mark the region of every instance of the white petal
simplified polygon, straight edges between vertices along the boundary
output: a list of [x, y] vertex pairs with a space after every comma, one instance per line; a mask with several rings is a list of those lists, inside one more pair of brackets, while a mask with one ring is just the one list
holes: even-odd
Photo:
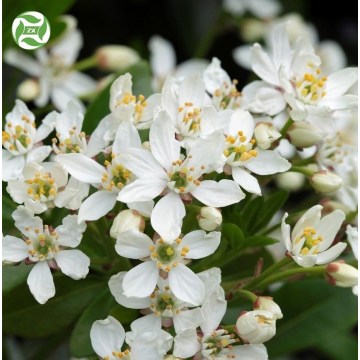
[[17, 50], [13, 49], [8, 49], [8, 50], [4, 52], [4, 62], [21, 70], [30, 75], [35, 77], [39, 76], [41, 71], [40, 64], [37, 62], [31, 57], [27, 55], [22, 51]]
[[333, 246], [327, 250], [318, 254], [317, 253], [317, 257], [316, 264], [319, 265], [326, 264], [334, 260], [339, 257], [342, 252], [344, 251], [348, 244], [341, 242]]
[[86, 229], [86, 225], [84, 222], [79, 224], [77, 215], [68, 215], [62, 220], [62, 224], [56, 228], [56, 231], [59, 236], [58, 241], [60, 245], [68, 247], [75, 247], [79, 245], [81, 241], [83, 234]]
[[[287, 25], [286, 22], [278, 25], [274, 27], [274, 28], [271, 32], [272, 56], [275, 69], [278, 71], [281, 65], [288, 69], [290, 66], [292, 53], [291, 52], [288, 33], [286, 29]], [[268, 1], [262, 1], [263, 5]]]
[[212, 180], [208, 180], [202, 181], [196, 189], [191, 192], [194, 197], [206, 205], [216, 207], [222, 207], [237, 203], [244, 199], [245, 195], [241, 190], [239, 186], [233, 181], [224, 179], [218, 182]]
[[112, 148], [112, 152], [115, 154], [119, 154], [124, 151], [128, 150], [130, 148], [141, 148], [141, 140], [139, 134], [137, 130], [131, 121], [131, 118], [127, 119], [124, 119], [120, 124], [116, 133], [114, 142]]
[[75, 95], [74, 97], [78, 97], [92, 92], [96, 90], [96, 81], [86, 74], [80, 72], [74, 71], [68, 75], [64, 81], [65, 86], [71, 93]]
[[205, 293], [204, 285], [201, 280], [197, 277], [195, 273], [183, 264], [180, 263], [169, 272], [169, 281], [170, 287], [175, 296], [179, 299], [195, 306], [200, 305], [203, 301]]
[[16, 237], [7, 235], [3, 238], [2, 245], [2, 257], [3, 261], [10, 262], [19, 262], [23, 260], [28, 257], [28, 247], [25, 242], [21, 239], [17, 238]]
[[25, 157], [22, 155], [18, 156], [14, 156], [9, 152], [8, 151], [3, 149], [2, 152], [2, 180], [5, 181], [14, 180], [20, 177], [21, 174], [25, 164]]
[[276, 86], [279, 85], [279, 81], [277, 71], [274, 66], [268, 54], [264, 52], [259, 44], [254, 44], [251, 50], [251, 58], [252, 68], [255, 73], [262, 79], [268, 83]]
[[171, 43], [165, 39], [157, 35], [150, 37], [148, 45], [150, 52], [150, 62], [151, 68], [155, 76], [159, 76], [164, 77], [174, 69], [176, 65], [176, 55], [173, 47]]
[[132, 183], [124, 187], [119, 193], [117, 199], [125, 203], [138, 202], [150, 201], [156, 197], [163, 192], [167, 185], [167, 183], [165, 180], [157, 178], [139, 178]]
[[26, 162], [30, 163], [31, 162], [35, 162], [39, 163], [45, 160], [50, 154], [52, 150], [53, 149], [49, 146], [41, 146], [34, 148], [27, 154], [26, 158]]
[[266, 347], [262, 344], [248, 344], [250, 345], [246, 345], [234, 346], [231, 351], [232, 354], [235, 354], [236, 358], [236, 359], [247, 360], [269, 360]]
[[182, 221], [186, 214], [185, 207], [179, 195], [171, 191], [165, 196], [157, 202], [155, 206], [151, 215], [151, 224], [155, 231], [167, 242], [171, 242], [175, 240], [181, 233]]
[[248, 172], [245, 170], [239, 167], [233, 167], [232, 170], [232, 174], [234, 181], [244, 189], [249, 192], [257, 195], [261, 195], [261, 190], [257, 179]]
[[251, 70], [251, 47], [248, 45], [244, 45], [239, 47], [238, 47], [233, 50], [232, 55], [233, 58], [236, 63], [241, 66], [247, 70]]
[[326, 98], [334, 98], [341, 95], [345, 94], [351, 86], [357, 82], [358, 75], [358, 69], [349, 67], [338, 71], [328, 76], [326, 84]]
[[161, 111], [153, 123], [150, 129], [149, 139], [150, 139], [151, 150], [154, 156], [164, 169], [169, 170], [172, 166], [172, 162], [178, 160], [180, 156], [180, 144], [175, 138], [175, 128], [170, 118], [169, 114], [165, 111]]
[[284, 172], [290, 169], [291, 163], [289, 162], [274, 151], [268, 150], [264, 150], [262, 151], [258, 150], [258, 155], [254, 158], [253, 158], [246, 164], [246, 168], [252, 172], [259, 175], [266, 175]]
[[[154, 330], [154, 332], [159, 331], [161, 328], [161, 317], [157, 317], [152, 312], [152, 314], [142, 317], [139, 318], [135, 320], [131, 323], [131, 329], [134, 333], [135, 337], [138, 334], [142, 333], [147, 330]], [[129, 345], [132, 345], [133, 337], [131, 336], [128, 337], [128, 332], [127, 335], [127, 340], [126, 340]], [[129, 344], [128, 338], [132, 340], [130, 342]]]
[[111, 360], [112, 360], [116, 357], [112, 357], [112, 351], [120, 352], [125, 338], [125, 333], [124, 329], [120, 323], [116, 319], [109, 315], [106, 319], [102, 320], [95, 321], [92, 326], [90, 331], [90, 335], [92, 346], [97, 355], [98, 355], [102, 358], [109, 356]]
[[195, 329], [190, 329], [192, 330], [187, 330], [176, 336], [174, 340], [174, 353], [173, 351], [174, 356], [182, 358], [187, 358], [191, 357], [201, 350], [201, 346]]
[[9, 180], [8, 183], [6, 190], [10, 195], [14, 202], [19, 203], [19, 204], [24, 203], [24, 202], [27, 197], [27, 186], [23, 181], [15, 180]]
[[[74, 101], [75, 102], [81, 107], [82, 111], [85, 111], [84, 106], [74, 93], [71, 90], [64, 81], [63, 81], [55, 85], [51, 90], [51, 100], [56, 109], [60, 110], [61, 111], [65, 110], [67, 105], [70, 101]], [[46, 92], [49, 93], [49, 89], [45, 89]]]
[[[37, 228], [39, 229], [43, 229], [43, 223], [40, 217], [35, 217], [34, 214], [23, 206], [18, 206], [18, 208], [12, 213], [12, 217], [15, 221], [15, 227], [17, 227], [24, 235], [29, 236], [29, 231], [25, 228], [29, 228], [33, 229]], [[32, 231], [31, 229], [30, 232]]]
[[152, 261], [146, 261], [127, 272], [123, 280], [124, 295], [130, 297], [137, 297], [141, 298], [148, 297], [155, 289], [159, 274], [159, 270], [156, 266], [156, 263]]
[[52, 162], [44, 162], [43, 164], [42, 162], [44, 172], [49, 172], [54, 180], [58, 187], [62, 187], [66, 185], [68, 181], [68, 173], [60, 163]]
[[291, 242], [290, 230], [291, 231], [290, 225], [285, 223], [286, 218], [288, 217], [288, 213], [285, 213], [282, 219], [281, 228], [282, 239], [286, 248], [287, 251], [291, 251], [292, 247]]
[[76, 133], [78, 133], [81, 131], [83, 122], [84, 116], [81, 109], [76, 102], [70, 101], [67, 105], [66, 109], [57, 117], [56, 122], [56, 131], [60, 134], [62, 138], [67, 138], [69, 135], [69, 131], [75, 127]]
[[47, 300], [55, 295], [55, 288], [52, 275], [49, 267], [47, 261], [42, 261], [37, 263], [31, 271], [27, 279], [27, 283], [31, 292], [37, 301], [41, 304], [47, 303]]
[[321, 219], [319, 225], [315, 229], [318, 236], [322, 236], [323, 240], [319, 245], [319, 251], [321, 252], [327, 249], [331, 245], [334, 240], [337, 233], [340, 229], [341, 225], [345, 219], [345, 215], [343, 211], [339, 210], [336, 210], [322, 218]]
[[24, 202], [24, 206], [29, 210], [35, 214], [40, 214], [47, 210], [48, 208], [46, 204], [38, 201], [35, 201], [29, 198], [26, 198]]
[[89, 158], [82, 154], [74, 153], [69, 154], [60, 154], [55, 157], [55, 161], [59, 162], [69, 173], [77, 179], [83, 182], [91, 184], [96, 183], [101, 183], [101, 179], [104, 172], [106, 172], [105, 168], [99, 164], [94, 160]]
[[218, 288], [221, 282], [221, 270], [218, 268], [214, 267], [199, 273], [197, 273], [197, 275], [203, 283], [205, 287], [206, 295], [204, 296], [207, 296], [213, 291]]
[[275, 0], [259, 0], [255, 1], [251, 1], [247, 2], [247, 4], [249, 11], [253, 13], [257, 18], [264, 19], [273, 18], [281, 12], [281, 7], [282, 9], [281, 3]]
[[118, 235], [116, 244], [115, 248], [118, 254], [124, 257], [135, 259], [140, 259], [145, 257], [150, 256], [150, 252], [149, 248], [154, 245], [150, 238], [145, 234], [141, 232], [136, 229], [132, 229]]
[[231, 117], [229, 125], [228, 134], [231, 135], [237, 135], [240, 129], [246, 137], [248, 142], [250, 141], [253, 135], [255, 124], [254, 120], [250, 113], [248, 111], [244, 111], [240, 109], [239, 109], [235, 111]]
[[59, 116], [59, 112], [53, 111], [48, 114], [45, 117], [42, 121], [40, 125], [37, 129], [36, 134], [34, 141], [35, 143], [40, 141], [44, 139], [49, 136], [52, 131], [54, 130], [56, 123], [57, 120]]
[[64, 63], [64, 65], [69, 66], [73, 65], [76, 60], [83, 45], [82, 33], [78, 30], [74, 29], [69, 31], [56, 43], [51, 47], [51, 56], [57, 57], [61, 58]]
[[285, 109], [287, 104], [283, 95], [283, 93], [276, 88], [268, 87], [270, 86], [265, 86], [257, 90], [254, 103], [251, 103], [249, 107], [250, 110], [256, 113], [265, 113], [271, 116], [277, 115], [278, 114]]
[[293, 260], [300, 266], [305, 267], [312, 267], [316, 264], [317, 260], [317, 255], [306, 255], [304, 256], [292, 256]]
[[201, 308], [204, 316], [204, 320], [201, 326], [203, 333], [209, 335], [213, 331], [217, 329], [221, 321], [225, 314], [227, 306], [227, 303], [225, 299], [225, 294], [223, 289], [219, 285], [216, 290], [209, 294], [205, 299]]
[[293, 240], [294, 239], [307, 227], [312, 227], [316, 228], [317, 227], [321, 217], [321, 213], [322, 207], [321, 205], [315, 205], [305, 212], [297, 222], [293, 229], [291, 236]]
[[90, 260], [88, 256], [86, 256], [82, 251], [74, 249], [76, 250], [61, 250], [55, 255], [55, 259], [62, 272], [66, 275], [70, 277], [75, 280], [77, 280], [85, 278], [89, 271]]
[[150, 218], [152, 211], [154, 207], [154, 201], [152, 200], [150, 201], [134, 202], [132, 201], [131, 203], [127, 203], [127, 205], [129, 208], [130, 209], [135, 210], [145, 217]]
[[202, 79], [200, 74], [191, 74], [183, 80], [180, 85], [179, 92], [179, 105], [182, 106], [187, 102], [191, 102], [195, 107], [201, 107], [204, 102], [206, 92], [205, 91], [205, 85]]
[[111, 293], [119, 304], [128, 308], [135, 309], [145, 309], [150, 307], [150, 298], [142, 298], [128, 297], [124, 296], [123, 281], [126, 272], [121, 272], [112, 276], [108, 283]]
[[96, 220], [105, 215], [115, 206], [117, 194], [103, 190], [104, 191], [97, 191], [84, 201], [79, 210], [78, 217], [78, 222], [90, 220]]
[[196, 230], [191, 232], [184, 236], [181, 243], [182, 246], [186, 246], [189, 248], [189, 252], [187, 253], [186, 258], [193, 259], [197, 259], [205, 257], [210, 255], [215, 252], [218, 247], [220, 243], [221, 233], [219, 232], [211, 232], [207, 234], [204, 230]]
[[209, 93], [213, 94], [216, 90], [221, 89], [224, 85], [225, 84], [229, 85], [231, 84], [231, 80], [229, 76], [226, 72], [226, 71], [222, 69], [220, 60], [219, 59], [214, 57], [212, 60], [211, 64], [207, 67], [203, 74], [203, 78], [205, 83], [206, 89]]
[[190, 329], [194, 329], [198, 327], [203, 321], [204, 319], [203, 314], [200, 308], [195, 308], [195, 309], [183, 311], [173, 317], [174, 326], [175, 328], [175, 332], [178, 334], [186, 330]]
[[178, 78], [184, 78], [190, 75], [203, 73], [206, 68], [209, 64], [208, 60], [204, 59], [198, 59], [194, 58], [196, 59], [190, 59], [178, 64], [174, 72], [174, 76]]

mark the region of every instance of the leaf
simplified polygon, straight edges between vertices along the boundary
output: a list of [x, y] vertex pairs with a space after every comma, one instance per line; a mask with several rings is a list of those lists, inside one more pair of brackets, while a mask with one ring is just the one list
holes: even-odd
[[350, 328], [356, 324], [357, 320], [357, 297], [352, 294], [351, 289], [338, 288], [330, 287], [327, 283], [322, 280], [316, 279], [310, 279], [299, 282], [285, 284], [281, 289], [273, 294], [274, 301], [278, 303], [283, 312], [284, 318], [277, 322], [277, 333], [275, 337], [266, 343], [270, 358], [287, 354], [312, 347], [315, 347], [325, 339], [334, 338], [348, 332]]
[[15, 265], [3, 266], [2, 271], [2, 288], [3, 294], [6, 294], [17, 286], [25, 282], [29, 273], [33, 267], [34, 266], [30, 265], [21, 264], [19, 265]]
[[249, 236], [245, 238], [244, 248], [258, 246], [265, 246], [274, 244], [278, 242], [279, 241], [275, 239], [268, 236], [256, 235], [252, 236]]
[[25, 28], [25, 27], [22, 21], [20, 21], [18, 26], [15, 32], [15, 38], [17, 42], [19, 38], [23, 33]]
[[117, 304], [116, 306], [111, 309], [109, 315], [110, 315], [114, 317], [120, 322], [124, 325], [127, 325], [139, 317], [139, 310], [126, 308], [121, 305]]
[[317, 348], [323, 353], [327, 355], [329, 359], [340, 360], [344, 360], [355, 359], [357, 354], [357, 346], [358, 348], [357, 339], [355, 334], [345, 333], [343, 334], [339, 334], [336, 336], [330, 336], [324, 339], [321, 343], [319, 341]]
[[3, 228], [2, 230], [5, 235], [12, 234], [14, 231], [14, 221], [11, 215], [16, 208], [17, 207], [15, 203], [11, 200], [8, 194], [4, 194], [2, 197], [2, 224]]
[[22, 14], [20, 17], [24, 19], [28, 22], [35, 24], [41, 21], [42, 20], [36, 17], [35, 16]]
[[41, 45], [43, 45], [39, 43], [35, 40], [31, 38], [25, 38], [21, 40], [23, 41], [21, 42], [23, 42], [31, 46], [37, 47]]
[[241, 212], [242, 217], [241, 215], [239, 226], [247, 233], [251, 234], [257, 220], [257, 218], [261, 212], [261, 211], [263, 204], [263, 197], [257, 196], [246, 204], [246, 205]]
[[245, 239], [244, 233], [240, 227], [234, 224], [230, 223], [223, 223], [222, 228], [222, 237], [226, 237], [228, 239], [230, 246], [233, 250], [237, 250], [243, 247]]
[[36, 338], [50, 335], [59, 331], [72, 323], [86, 307], [91, 300], [103, 289], [108, 285], [105, 282], [94, 277], [76, 281], [59, 274], [59, 276], [54, 276], [56, 291], [56, 295], [45, 304], [41, 305], [37, 303], [30, 292], [26, 283], [21, 284], [8, 293], [3, 298], [3, 330], [5, 334], [20, 336], [28, 338]]
[[90, 330], [93, 323], [97, 320], [103, 319], [107, 317], [111, 308], [115, 305], [115, 301], [108, 288], [107, 288], [97, 296], [84, 311], [81, 316], [77, 322], [73, 331], [71, 335], [70, 342], [70, 349], [73, 356], [80, 357], [86, 357], [90, 356], [94, 354], [91, 343], [90, 336]]

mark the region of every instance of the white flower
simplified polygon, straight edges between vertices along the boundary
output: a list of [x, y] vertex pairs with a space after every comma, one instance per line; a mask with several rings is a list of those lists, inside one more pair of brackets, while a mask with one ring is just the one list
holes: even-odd
[[212, 231], [219, 227], [221, 225], [222, 221], [222, 215], [220, 210], [216, 208], [207, 206], [201, 208], [197, 218], [199, 225], [202, 229], [208, 231]]
[[326, 268], [326, 274], [328, 282], [333, 285], [340, 287], [357, 287], [358, 281], [358, 269], [345, 263], [338, 261], [340, 262], [333, 262], [328, 264]]
[[53, 130], [57, 116], [57, 112], [52, 112], [45, 117], [40, 126], [36, 130], [35, 119], [33, 114], [21, 100], [16, 100], [16, 104], [10, 113], [6, 114], [6, 121], [4, 130], [2, 133], [2, 141], [5, 148], [2, 151], [2, 157], [3, 161], [2, 166], [2, 178], [4, 182], [12, 179], [16, 179], [20, 176], [25, 164], [32, 162], [42, 162], [51, 152], [51, 146], [42, 146], [41, 141], [47, 137]]
[[139, 54], [133, 49], [129, 47], [121, 45], [106, 45], [100, 47], [96, 50], [95, 55], [99, 67], [104, 70], [112, 71], [116, 72], [117, 71], [123, 70], [139, 62], [140, 58]]
[[151, 215], [151, 223], [153, 227], [165, 241], [172, 241], [180, 235], [182, 220], [185, 215], [185, 208], [181, 196], [193, 196], [206, 205], [217, 207], [221, 207], [236, 203], [243, 199], [244, 195], [237, 184], [230, 180], [222, 180], [218, 182], [211, 180], [199, 181], [200, 176], [209, 171], [214, 164], [220, 159], [225, 137], [220, 133], [215, 133], [206, 139], [199, 139], [191, 149], [186, 159], [181, 159], [180, 148], [180, 143], [175, 139], [174, 128], [168, 115], [165, 111], [161, 111], [150, 129], [150, 137], [151, 153], [142, 149], [131, 149], [124, 153], [122, 159], [124, 164], [138, 179], [126, 187], [119, 193], [118, 200], [125, 202], [136, 201], [148, 201], [165, 192], [165, 196], [156, 203]]
[[297, 121], [291, 126], [287, 132], [287, 137], [292, 145], [300, 148], [309, 147], [315, 145], [319, 143], [323, 140], [324, 135], [322, 131], [316, 126], [307, 122], [303, 121]]
[[58, 196], [67, 184], [68, 176], [67, 172], [62, 168], [60, 164], [52, 163], [43, 163], [41, 164], [31, 163], [25, 165], [22, 174], [22, 178], [18, 180], [9, 180], [7, 190], [14, 201], [19, 204], [24, 204], [26, 208], [36, 214], [40, 214], [49, 208], [56, 206], [61, 207], [57, 202]]
[[182, 238], [173, 238], [171, 243], [167, 243], [161, 238], [153, 242], [147, 235], [133, 229], [119, 235], [117, 241], [115, 248], [120, 255], [128, 258], [137, 259], [143, 259], [145, 262], [135, 267], [126, 274], [123, 280], [124, 295], [130, 297], [147, 297], [153, 292], [157, 284], [160, 270], [168, 276], [170, 288], [172, 292], [178, 299], [196, 306], [202, 303], [204, 296], [204, 285], [200, 280], [186, 265], [189, 259], [199, 259], [210, 255], [216, 250], [220, 243], [221, 232], [212, 232], [207, 234], [202, 230], [197, 230], [189, 233]]
[[246, 342], [252, 344], [261, 344], [269, 340], [275, 335], [276, 331], [276, 319], [273, 313], [268, 311], [262, 310], [255, 310], [253, 311], [245, 312], [238, 318], [236, 324], [236, 328], [237, 332], [242, 339]]
[[281, 4], [276, 0], [258, 0], [254, 1], [250, 0], [224, 0], [223, 5], [225, 10], [232, 14], [236, 16], [241, 16], [248, 12], [259, 18], [263, 19], [267, 19], [272, 18], [279, 14], [281, 10]]
[[274, 302], [272, 297], [266, 296], [259, 296], [253, 305], [255, 310], [256, 309], [272, 312], [276, 320], [284, 318], [283, 317], [283, 315], [279, 306]]
[[9, 262], [17, 262], [27, 259], [31, 262], [36, 263], [29, 275], [27, 281], [31, 292], [37, 301], [42, 304], [55, 295], [55, 289], [50, 267], [55, 268], [59, 268], [66, 275], [75, 280], [85, 278], [89, 270], [90, 259], [82, 252], [78, 250], [67, 250], [66, 247], [74, 248], [79, 245], [83, 234], [86, 228], [86, 223], [77, 224], [77, 215], [69, 215], [64, 218], [61, 225], [54, 229], [50, 226], [46, 225], [44, 227], [42, 220], [38, 217], [34, 217], [32, 213], [21, 205], [12, 215], [15, 221], [15, 225], [23, 234], [24, 240], [18, 238], [13, 236], [5, 236], [3, 239], [3, 260]]
[[40, 86], [40, 94], [35, 100], [36, 106], [41, 107], [45, 106], [49, 100], [60, 110], [64, 110], [69, 101], [73, 100], [81, 104], [77, 97], [93, 92], [96, 87], [95, 81], [87, 75], [72, 69], [82, 45], [82, 35], [76, 28], [76, 21], [73, 17], [67, 16], [63, 18], [70, 25], [58, 42], [51, 46], [48, 52], [44, 47], [35, 51], [36, 60], [32, 57], [24, 54], [24, 52], [13, 49], [7, 50], [4, 54], [4, 58], [5, 62], [23, 71], [31, 76], [37, 78]]
[[313, 187], [316, 190], [321, 193], [330, 193], [336, 191], [340, 189], [342, 185], [342, 178], [334, 173], [331, 172], [326, 170], [322, 170], [315, 173], [310, 177], [309, 178], [310, 183]]
[[290, 236], [290, 226], [284, 222], [289, 214], [285, 214], [282, 221], [282, 236], [287, 250], [297, 264], [303, 267], [311, 267], [315, 265], [320, 265], [328, 263], [337, 258], [346, 247], [346, 243], [340, 242], [330, 248], [331, 245], [341, 225], [345, 218], [345, 214], [340, 210], [336, 210], [321, 219], [321, 214], [322, 206], [316, 205], [307, 211], [298, 221], [294, 227]]
[[263, 121], [257, 123], [254, 130], [254, 135], [256, 142], [257, 145], [260, 149], [265, 150], [269, 149], [271, 145], [273, 142], [281, 137], [281, 134], [272, 123], [268, 122], [263, 122]]
[[127, 209], [122, 211], [114, 218], [113, 223], [110, 229], [110, 236], [116, 239], [118, 235], [131, 229], [136, 229], [143, 232], [145, 227], [145, 222], [143, 218], [136, 210]]

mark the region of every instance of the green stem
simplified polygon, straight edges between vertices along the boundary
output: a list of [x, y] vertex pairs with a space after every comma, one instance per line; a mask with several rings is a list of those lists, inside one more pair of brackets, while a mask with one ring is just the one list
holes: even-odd
[[252, 292], [247, 290], [240, 289], [236, 291], [241, 295], [239, 296], [241, 296], [245, 298], [246, 298], [253, 303], [257, 300], [257, 296]]
[[308, 268], [303, 268], [303, 267], [292, 269], [285, 270], [282, 272], [273, 275], [264, 280], [257, 284], [257, 286], [263, 288], [273, 283], [286, 278], [296, 275], [316, 275], [314, 276], [322, 275], [325, 273], [326, 269], [326, 265], [322, 266], [316, 266]]
[[261, 282], [271, 275], [276, 271], [281, 268], [291, 263], [293, 259], [286, 257], [271, 266], [266, 270], [259, 276], [243, 287], [244, 291], [246, 289], [250, 289], [254, 288], [257, 284]]
[[74, 64], [72, 68], [74, 70], [83, 71], [93, 67], [97, 66], [97, 60], [96, 56], [93, 55], [93, 56], [86, 58]]
[[280, 131], [280, 132], [282, 136], [282, 138], [284, 138], [287, 132], [294, 122], [295, 121], [290, 118], [289, 118], [283, 127]]
[[307, 176], [311, 176], [316, 172], [313, 170], [309, 169], [305, 167], [297, 166], [292, 166], [289, 171], [291, 171], [301, 173]]

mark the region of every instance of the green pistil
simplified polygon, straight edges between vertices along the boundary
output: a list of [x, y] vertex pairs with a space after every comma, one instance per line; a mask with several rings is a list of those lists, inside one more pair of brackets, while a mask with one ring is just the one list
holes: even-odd
[[180, 188], [186, 188], [188, 182], [186, 173], [180, 171], [176, 171], [171, 177], [170, 180], [174, 182], [175, 182], [175, 187], [179, 189]]
[[172, 261], [176, 256], [176, 253], [172, 246], [168, 245], [162, 245], [157, 249], [158, 259], [163, 263], [168, 263]]
[[164, 294], [160, 296], [158, 300], [157, 305], [158, 310], [162, 312], [166, 310], [167, 309], [172, 309], [174, 305], [174, 302], [170, 295]]

